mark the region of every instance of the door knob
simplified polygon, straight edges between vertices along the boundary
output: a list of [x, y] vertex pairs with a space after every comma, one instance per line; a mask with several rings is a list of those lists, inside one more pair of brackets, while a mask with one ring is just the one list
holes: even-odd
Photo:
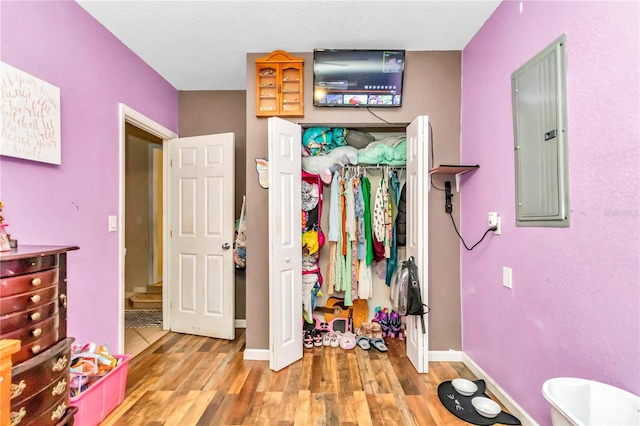
[[291, 259], [289, 258], [291, 257], [286, 257], [285, 260], [285, 262], [289, 263]]
[[225, 243], [222, 245], [222, 249], [224, 250], [228, 250], [230, 248], [230, 244], [229, 243]]

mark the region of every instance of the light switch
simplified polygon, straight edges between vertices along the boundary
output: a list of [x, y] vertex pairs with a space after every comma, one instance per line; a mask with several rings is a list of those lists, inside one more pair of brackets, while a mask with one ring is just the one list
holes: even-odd
[[109, 218], [108, 232], [113, 232], [117, 231], [117, 216], [113, 215], [110, 215]]
[[504, 286], [508, 288], [512, 288], [512, 269], [508, 267], [503, 267], [503, 286]]

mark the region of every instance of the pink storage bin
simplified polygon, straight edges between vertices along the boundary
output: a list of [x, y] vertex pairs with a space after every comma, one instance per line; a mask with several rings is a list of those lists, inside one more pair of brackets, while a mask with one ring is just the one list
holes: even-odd
[[128, 369], [128, 365], [131, 355], [114, 355], [119, 361], [117, 366], [111, 371], [89, 386], [89, 388], [75, 397], [70, 397], [70, 405], [78, 408], [78, 411], [74, 417], [74, 426], [97, 426], [112, 411], [123, 401], [125, 394]]

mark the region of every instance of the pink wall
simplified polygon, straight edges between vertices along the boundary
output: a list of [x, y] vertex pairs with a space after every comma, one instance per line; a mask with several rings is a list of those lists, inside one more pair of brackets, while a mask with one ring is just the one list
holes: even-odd
[[108, 215], [118, 215], [119, 189], [119, 119], [118, 104], [122, 102], [177, 133], [178, 121], [178, 92], [73, 1], [11, 2], [2, 1], [0, 60], [61, 88], [61, 110], [62, 164], [57, 166], [0, 156], [0, 198], [6, 206], [3, 212], [11, 234], [22, 244], [67, 244], [80, 246], [80, 250], [69, 253], [69, 318], [68, 333], [80, 342], [91, 340], [100, 343], [109, 343], [113, 351], [117, 350], [118, 322], [118, 233], [107, 233]]
[[[639, 173], [639, 69], [639, 2], [547, 2], [525, 1], [521, 15], [518, 2], [504, 1], [463, 51], [462, 164], [481, 164], [480, 170], [463, 181], [462, 230], [485, 229], [488, 211], [498, 211], [502, 219], [502, 236], [493, 236], [472, 252], [462, 251], [463, 350], [540, 424], [550, 424], [549, 408], [540, 391], [544, 380], [558, 376], [578, 376], [604, 382], [640, 394], [639, 235], [640, 182]], [[571, 228], [521, 228], [515, 226], [513, 135], [510, 74], [564, 32], [567, 36], [570, 195], [571, 199]], [[513, 290], [502, 287], [502, 266], [513, 267]]]

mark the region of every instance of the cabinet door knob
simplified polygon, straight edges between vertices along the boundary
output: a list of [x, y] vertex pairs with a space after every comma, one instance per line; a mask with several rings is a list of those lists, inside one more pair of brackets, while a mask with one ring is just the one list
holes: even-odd
[[67, 356], [63, 356], [59, 358], [58, 359], [52, 367], [52, 371], [55, 372], [59, 372], [63, 370], [66, 366], [68, 362]]
[[62, 418], [67, 408], [66, 402], [62, 402], [51, 414], [51, 420], [54, 421], [59, 419]]
[[32, 353], [35, 354], [39, 353], [41, 349], [41, 346], [39, 345], [34, 345], [31, 349]]
[[65, 379], [61, 379], [52, 390], [52, 396], [57, 396], [63, 394], [67, 387], [67, 383]]
[[39, 278], [34, 278], [31, 282], [33, 286], [37, 286], [41, 284], [41, 278], [37, 277]]
[[36, 294], [37, 295], [35, 295], [30, 298], [33, 303], [39, 303], [41, 299], [41, 296]]
[[64, 308], [67, 308], [67, 298], [66, 294], [61, 294], [59, 297], [62, 304]]
[[42, 333], [42, 329], [41, 328], [37, 328], [33, 330], [31, 334], [35, 337], [39, 337]]
[[21, 380], [18, 384], [11, 383], [11, 390], [10, 399], [14, 399], [16, 397], [21, 395], [24, 390], [27, 386], [25, 380]]
[[21, 407], [19, 411], [11, 411], [10, 416], [10, 425], [13, 426], [18, 425], [26, 415], [27, 413], [25, 407]]
[[38, 312], [36, 312], [31, 315], [30, 316], [30, 320], [36, 322], [34, 321], [38, 321], [41, 318], [41, 314]]

